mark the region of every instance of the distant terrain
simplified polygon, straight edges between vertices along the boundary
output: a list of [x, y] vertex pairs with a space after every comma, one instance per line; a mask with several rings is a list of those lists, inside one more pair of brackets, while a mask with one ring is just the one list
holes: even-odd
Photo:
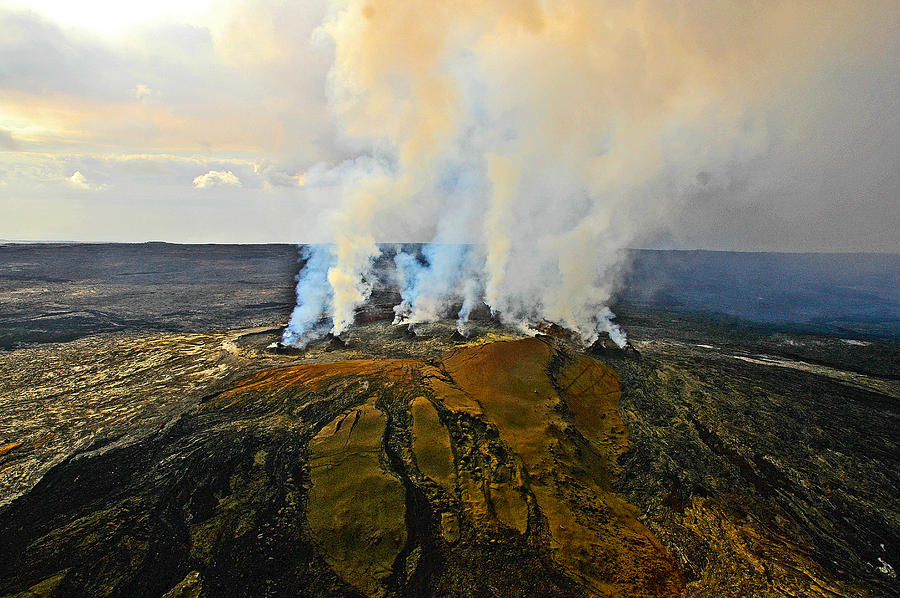
[[758, 323], [771, 324], [790, 330], [823, 333], [856, 338], [871, 338], [900, 341], [900, 254], [807, 254], [640, 250], [632, 252], [632, 269], [626, 277], [620, 300], [623, 304], [719, 314]]
[[[297, 248], [289, 245], [178, 245], [162, 243], [126, 244], [0, 244], [0, 350], [25, 344], [69, 340], [92, 333], [125, 330], [189, 331], [200, 328], [245, 326], [287, 317], [294, 303], [294, 279], [299, 269]], [[834, 335], [854, 339], [900, 342], [900, 255], [868, 254], [794, 254], [632, 250], [616, 308], [623, 314], [636, 307], [727, 318], [728, 323], [762, 324], [773, 329]]]
[[896, 256], [636, 252], [615, 310], [632, 343], [623, 351], [606, 342], [585, 349], [557, 326], [531, 338], [482, 314], [462, 339], [451, 319], [408, 329], [389, 322], [398, 291], [390, 285], [390, 260], [380, 263], [381, 280], [353, 326], [338, 339], [322, 339], [303, 351], [271, 350], [293, 306], [298, 251], [292, 246], [70, 245], [0, 246], [0, 596], [214, 597], [219, 596], [519, 596], [866, 597], [900, 596], [900, 429]]
[[0, 246], [0, 348], [9, 348], [25, 344], [71, 340], [99, 332], [147, 330], [180, 331], [241, 326], [287, 318], [294, 302], [293, 281], [299, 268], [297, 249], [289, 245], [233, 246], [222, 245], [204, 246], [149, 243], [145, 244], [45, 244]]

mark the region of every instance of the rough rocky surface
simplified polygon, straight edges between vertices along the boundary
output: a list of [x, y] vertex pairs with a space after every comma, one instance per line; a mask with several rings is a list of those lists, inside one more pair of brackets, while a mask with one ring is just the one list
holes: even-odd
[[[791, 595], [896, 595], [898, 587], [893, 566], [897, 559], [900, 516], [898, 468], [897, 401], [900, 395], [894, 382], [877, 379], [867, 388], [856, 376], [845, 379], [819, 374], [813, 364], [746, 361], [745, 356], [656, 342], [644, 344], [641, 362], [621, 362], [617, 367], [624, 379], [620, 408], [629, 427], [633, 448], [620, 462], [624, 468], [617, 487], [645, 513], [647, 524], [667, 546], [675, 546], [693, 596]], [[667, 490], [650, 495], [642, 484], [659, 484]]]
[[[102, 336], [80, 341], [105, 349], [81, 360], [81, 371], [121, 394], [109, 396], [76, 377], [66, 383], [106, 419], [99, 419], [80, 404], [63, 413], [72, 430], [93, 430], [91, 440], [52, 439], [42, 444], [27, 434], [3, 446], [4, 471], [20, 471], [4, 492], [11, 500], [0, 513], [0, 593], [14, 595], [216, 596], [221, 595], [747, 596], [760, 595], [881, 596], [897, 592], [892, 566], [897, 547], [896, 394], [887, 380], [876, 390], [810, 371], [674, 344], [639, 342], [641, 354], [598, 360], [559, 338], [520, 338], [485, 322], [466, 345], [451, 340], [450, 324], [417, 337], [374, 342], [390, 335], [386, 322], [357, 327], [340, 351], [317, 345], [299, 356], [272, 355], [261, 350], [278, 331], [265, 329], [201, 335]], [[11, 372], [26, 363], [46, 373], [71, 371], [71, 363], [49, 359], [80, 347], [68, 344], [9, 352], [0, 361]], [[46, 412], [65, 403], [27, 377], [21, 379], [41, 399], [14, 415], [22, 430], [46, 426]], [[50, 446], [68, 455], [52, 465], [44, 451]], [[194, 375], [207, 381], [202, 391], [189, 383]], [[110, 354], [127, 355], [126, 363], [110, 364]], [[864, 446], [849, 430], [866, 429]]]
[[[620, 314], [635, 350], [585, 352], [556, 330], [531, 339], [488, 320], [471, 323], [469, 338], [454, 336], [455, 322], [441, 322], [401, 333], [377, 315], [388, 312], [388, 294], [363, 310], [364, 320], [334, 344], [325, 341], [293, 355], [265, 351], [280, 333], [276, 326], [207, 332], [208, 324], [188, 322], [197, 332], [132, 331], [88, 334], [72, 342], [23, 346], [0, 355], [0, 596], [900, 596], [896, 574], [900, 544], [897, 347], [886, 342], [798, 334], [685, 314], [631, 309]], [[248, 308], [249, 324], [267, 320]]]

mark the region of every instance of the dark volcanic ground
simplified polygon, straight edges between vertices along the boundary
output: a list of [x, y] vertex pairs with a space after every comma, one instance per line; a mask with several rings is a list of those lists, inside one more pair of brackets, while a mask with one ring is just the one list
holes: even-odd
[[376, 319], [394, 303], [390, 290], [381, 288], [342, 347], [319, 344], [300, 356], [265, 353], [291, 308], [297, 254], [289, 247], [80, 246], [14, 246], [0, 249], [0, 334], [7, 349], [0, 356], [0, 596], [425, 596], [900, 596], [895, 569], [900, 561], [900, 452], [898, 448], [898, 354], [886, 314], [868, 337], [854, 324], [839, 338], [725, 316], [663, 310], [651, 303], [619, 305], [617, 312], [639, 354], [606, 350], [587, 354], [560, 337], [524, 338], [489, 321], [476, 322], [470, 343], [451, 339], [452, 322], [421, 327], [413, 338]]
[[145, 244], [78, 244], [0, 245], [0, 349], [35, 343], [66, 341], [100, 332], [128, 331], [197, 331], [218, 328], [249, 326], [283, 320], [294, 302], [293, 282], [298, 270], [296, 247], [284, 245], [180, 245], [149, 243]]
[[[92, 333], [128, 330], [191, 331], [256, 325], [285, 319], [294, 303], [294, 279], [299, 267], [296, 247], [285, 245], [177, 245], [161, 243], [129, 244], [47, 244], [0, 244], [0, 349], [35, 343], [71, 340]], [[630, 264], [616, 311], [622, 317], [654, 310], [695, 316], [685, 320], [688, 328], [708, 324], [740, 333], [778, 330], [802, 334], [823, 334], [850, 339], [900, 343], [900, 255], [868, 254], [789, 254], [635, 250], [630, 253]], [[394, 296], [375, 297], [378, 303], [390, 303]]]

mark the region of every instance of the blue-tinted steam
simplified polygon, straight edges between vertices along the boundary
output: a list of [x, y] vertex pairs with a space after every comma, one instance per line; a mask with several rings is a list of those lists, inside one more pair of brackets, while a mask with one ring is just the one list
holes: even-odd
[[[484, 285], [480, 278], [470, 277], [465, 280], [463, 287], [463, 300], [461, 308], [457, 315], [457, 329], [463, 336], [468, 336], [467, 325], [472, 311], [481, 303], [484, 292]], [[469, 257], [471, 266], [476, 252], [470, 250]], [[482, 271], [479, 269], [472, 268], [471, 272], [477, 272]]]
[[431, 243], [427, 244], [415, 255], [400, 252], [395, 258], [401, 282], [401, 303], [394, 308], [396, 324], [404, 322], [411, 324], [429, 322], [448, 317], [454, 305], [462, 305], [458, 312], [461, 333], [471, 312], [481, 301], [484, 293], [483, 270], [483, 251], [480, 247], [459, 242], [470, 237], [470, 232], [477, 229], [483, 217], [483, 203], [474, 199], [484, 197], [489, 188], [483, 167], [477, 163], [469, 163], [458, 160], [449, 160], [440, 165], [437, 188], [443, 198], [438, 229]]
[[402, 280], [401, 303], [395, 307], [395, 323], [405, 323], [413, 324], [434, 321], [448, 316], [451, 306], [462, 301], [463, 306], [459, 313], [466, 321], [471, 311], [480, 299], [479, 277], [474, 266], [475, 251], [471, 245], [435, 243], [423, 246], [420, 256], [401, 252], [394, 258]]
[[395, 315], [394, 324], [398, 324], [406, 320], [411, 312], [418, 297], [418, 293], [421, 289], [417, 282], [423, 269], [427, 269], [427, 263], [422, 263], [416, 255], [400, 250], [394, 258], [399, 280], [401, 284], [401, 303], [393, 308]]
[[329, 327], [328, 317], [333, 311], [333, 289], [328, 280], [328, 271], [336, 262], [333, 245], [306, 245], [299, 247], [301, 260], [305, 260], [305, 264], [297, 276], [297, 285], [296, 289], [297, 303], [293, 311], [289, 322], [283, 333], [281, 342], [285, 345], [303, 348], [310, 342], [327, 334]]

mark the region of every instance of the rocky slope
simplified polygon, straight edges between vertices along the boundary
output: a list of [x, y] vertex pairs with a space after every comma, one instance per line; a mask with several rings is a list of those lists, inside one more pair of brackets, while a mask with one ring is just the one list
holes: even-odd
[[469, 343], [451, 339], [452, 323], [423, 327], [411, 337], [379, 321], [353, 328], [344, 345], [322, 343], [297, 356], [265, 353], [277, 329], [186, 335], [101, 336], [0, 355], [0, 402], [5, 410], [0, 475], [6, 505], [0, 512], [0, 595], [179, 596], [880, 596], [897, 594], [898, 514], [897, 392], [890, 380], [859, 376], [848, 381], [796, 363], [789, 367], [684, 342], [638, 342], [638, 353], [586, 354], [561, 337], [522, 338], [489, 322], [475, 323]]

